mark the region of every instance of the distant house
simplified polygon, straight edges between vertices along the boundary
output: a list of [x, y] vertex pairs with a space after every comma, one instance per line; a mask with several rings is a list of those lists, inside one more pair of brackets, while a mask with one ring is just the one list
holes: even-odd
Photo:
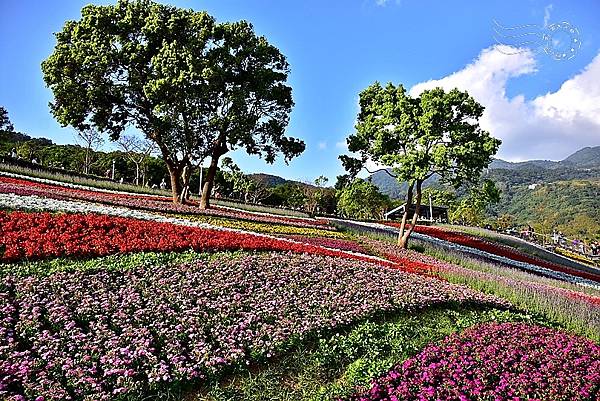
[[541, 185], [536, 183], [534, 184], [532, 184], [528, 185], [528, 189], [533, 190], [537, 188], [537, 186]]
[[[448, 208], [444, 206], [437, 206], [421, 205], [419, 211], [419, 216], [418, 220], [423, 221], [431, 221], [448, 222]], [[386, 220], [396, 220], [401, 219], [405, 211], [406, 203], [400, 206], [387, 212], [384, 216]], [[408, 218], [412, 219], [415, 209], [415, 205], [411, 205], [409, 209]]]

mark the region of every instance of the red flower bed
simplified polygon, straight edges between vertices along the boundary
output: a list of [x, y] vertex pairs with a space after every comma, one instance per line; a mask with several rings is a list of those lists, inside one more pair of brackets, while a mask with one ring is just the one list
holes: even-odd
[[[581, 271], [557, 264], [538, 258], [533, 257], [518, 251], [511, 247], [490, 242], [478, 237], [437, 227], [425, 226], [415, 226], [415, 232], [427, 235], [457, 244], [469, 247], [514, 260], [543, 267], [556, 271], [600, 282], [600, 275]], [[384, 224], [395, 227], [400, 227], [399, 223], [387, 222]]]
[[62, 200], [69, 199], [80, 200], [152, 211], [209, 215], [230, 218], [271, 223], [291, 225], [302, 227], [316, 227], [324, 229], [332, 229], [327, 221], [283, 217], [233, 210], [225, 208], [213, 207], [208, 210], [200, 210], [197, 203], [192, 201], [185, 205], [173, 204], [171, 198], [160, 196], [151, 196], [132, 194], [103, 192], [90, 189], [78, 189], [57, 185], [47, 184], [20, 179], [0, 176], [0, 193], [11, 193], [28, 196], [33, 195]]
[[[112, 254], [148, 251], [177, 251], [192, 249], [198, 251], [253, 250], [263, 251], [267, 250], [284, 251], [342, 257], [365, 261], [374, 262], [374, 259], [322, 248], [315, 245], [296, 243], [290, 241], [245, 233], [181, 226], [174, 224], [92, 214], [68, 214], [30, 213], [14, 211], [9, 213], [0, 211], [0, 262], [12, 262], [27, 259], [31, 260], [55, 257], [94, 257]], [[391, 263], [379, 261], [380, 264], [392, 267], [399, 267]], [[405, 270], [412, 270], [407, 265]]]

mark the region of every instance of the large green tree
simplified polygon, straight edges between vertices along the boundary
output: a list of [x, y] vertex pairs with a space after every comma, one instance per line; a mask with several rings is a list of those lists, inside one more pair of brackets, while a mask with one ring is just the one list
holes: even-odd
[[385, 86], [375, 83], [360, 93], [360, 109], [354, 133], [347, 140], [349, 151], [357, 153], [360, 157], [340, 156], [345, 168], [352, 174], [357, 174], [369, 160], [393, 168], [391, 173], [401, 182], [408, 182], [407, 205], [416, 205], [411, 224], [407, 227], [409, 206], [404, 214], [398, 239], [399, 246], [405, 247], [417, 221], [421, 204], [423, 182], [435, 174], [439, 175], [441, 179], [457, 188], [465, 182], [478, 179], [497, 151], [501, 142], [479, 127], [478, 121], [485, 109], [467, 93], [456, 89], [446, 92], [440, 88], [425, 91], [416, 97], [410, 96], [402, 85], [396, 86], [391, 83]]
[[282, 151], [286, 161], [304, 151], [304, 142], [283, 135], [292, 105], [291, 88], [285, 84], [289, 68], [284, 56], [263, 38], [256, 35], [251, 24], [244, 22], [219, 24], [207, 13], [167, 6], [148, 0], [119, 0], [115, 5], [103, 6], [89, 5], [83, 8], [80, 20], [66, 22], [61, 32], [56, 34], [57, 43], [52, 54], [42, 64], [45, 82], [55, 95], [50, 110], [62, 125], [71, 125], [78, 129], [96, 128], [116, 141], [127, 127], [134, 126], [157, 144], [170, 174], [174, 202], [185, 201], [181, 195], [188, 182], [192, 165], [210, 157], [211, 161], [203, 193], [202, 207], [207, 207], [219, 158], [230, 150], [241, 147], [249, 153], [264, 156], [267, 162], [273, 162], [277, 153]]

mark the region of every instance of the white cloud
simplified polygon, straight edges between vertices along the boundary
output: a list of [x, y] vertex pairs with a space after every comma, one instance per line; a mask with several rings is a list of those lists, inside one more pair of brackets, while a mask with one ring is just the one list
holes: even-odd
[[551, 3], [544, 8], [544, 19], [543, 26], [546, 27], [547, 27], [550, 20], [550, 15], [553, 8], [553, 6]]
[[516, 49], [516, 54], [506, 55], [495, 46], [482, 51], [476, 60], [461, 70], [439, 80], [432, 80], [415, 85], [410, 91], [411, 95], [417, 95], [424, 90], [436, 87], [442, 87], [447, 90], [457, 87], [462, 90], [467, 90], [475, 99], [487, 108], [480, 122], [482, 127], [490, 132], [494, 136], [504, 140], [498, 156], [513, 161], [538, 158], [559, 160], [584, 146], [600, 145], [600, 54], [581, 72], [563, 83], [559, 90], [539, 96], [531, 100], [526, 100], [522, 94], [509, 98], [506, 93], [507, 82], [512, 78], [536, 73], [536, 61], [532, 52], [525, 49]]
[[323, 141], [320, 141], [318, 144], [318, 149], [321, 150], [325, 150], [327, 147], [327, 143]]
[[[376, 5], [380, 6], [384, 6], [391, 2], [391, 0], [375, 0]], [[399, 5], [401, 2], [401, 0], [395, 0], [395, 3]]]

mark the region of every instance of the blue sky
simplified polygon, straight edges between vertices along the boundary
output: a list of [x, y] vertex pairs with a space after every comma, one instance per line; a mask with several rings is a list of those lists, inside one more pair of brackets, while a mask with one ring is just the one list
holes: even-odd
[[[221, 21], [246, 19], [254, 24], [256, 32], [265, 36], [286, 55], [291, 66], [290, 80], [296, 105], [292, 114], [288, 134], [305, 140], [308, 150], [288, 166], [281, 162], [270, 165], [237, 152], [232, 156], [245, 171], [274, 173], [288, 178], [311, 180], [322, 173], [332, 179], [343, 172], [337, 156], [344, 152], [344, 140], [353, 130], [359, 92], [374, 81], [401, 83], [415, 93], [430, 86], [459, 87], [468, 90], [489, 109], [482, 125], [504, 141], [499, 156], [511, 160], [540, 159], [560, 159], [583, 146], [600, 145], [600, 51], [600, 1], [418, 1], [414, 0], [298, 1], [254, 0], [172, 0], [170, 4], [207, 11]], [[81, 8], [90, 1], [0, 0], [0, 104], [7, 108], [16, 129], [34, 136], [45, 136], [58, 143], [74, 142], [73, 131], [59, 126], [50, 114], [47, 104], [52, 98], [42, 79], [39, 63], [51, 53], [54, 43], [53, 32], [59, 31], [67, 19], [77, 19]], [[537, 23], [538, 29], [565, 21], [578, 28], [581, 47], [573, 59], [558, 61], [538, 49], [494, 48], [493, 18], [506, 27]]]

